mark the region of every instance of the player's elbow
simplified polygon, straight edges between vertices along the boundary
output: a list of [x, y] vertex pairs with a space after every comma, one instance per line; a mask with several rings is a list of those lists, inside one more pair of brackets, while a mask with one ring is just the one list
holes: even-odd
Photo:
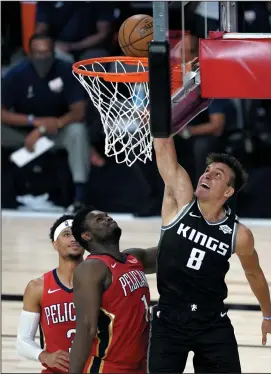
[[16, 340], [16, 350], [19, 355], [23, 357], [28, 358], [26, 357], [25, 348], [25, 339], [18, 333]]
[[253, 268], [245, 269], [245, 274], [247, 278], [257, 277], [262, 276], [263, 273], [261, 268], [259, 264], [256, 264]]
[[43, 350], [35, 343], [34, 339], [18, 334], [17, 336], [16, 343], [16, 349], [18, 354], [23, 357], [27, 359], [35, 361], [39, 361], [39, 356], [40, 354]]

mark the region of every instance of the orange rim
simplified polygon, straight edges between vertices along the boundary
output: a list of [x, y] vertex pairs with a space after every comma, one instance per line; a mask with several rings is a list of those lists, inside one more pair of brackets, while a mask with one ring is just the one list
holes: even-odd
[[128, 64], [133, 65], [137, 65], [140, 61], [144, 67], [148, 67], [148, 58], [146, 57], [142, 58], [138, 57], [120, 56], [118, 57], [105, 57], [88, 59], [77, 62], [73, 64], [72, 69], [76, 74], [91, 77], [99, 77], [106, 81], [113, 82], [127, 82], [125, 83], [148, 82], [149, 80], [149, 76], [148, 72], [119, 73], [97, 72], [89, 71], [79, 67], [82, 66], [86, 66], [91, 65], [95, 63], [106, 63], [119, 61]]

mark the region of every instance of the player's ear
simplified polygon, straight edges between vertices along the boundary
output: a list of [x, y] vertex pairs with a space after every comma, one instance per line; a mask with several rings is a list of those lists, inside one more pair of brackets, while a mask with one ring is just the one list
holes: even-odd
[[86, 241], [90, 241], [92, 238], [91, 234], [89, 234], [91, 233], [87, 231], [81, 234], [81, 238]]
[[232, 186], [228, 186], [228, 187], [225, 192], [224, 194], [225, 198], [229, 199], [234, 193], [234, 188]]
[[57, 241], [53, 241], [52, 244], [55, 250], [58, 251], [58, 245]]

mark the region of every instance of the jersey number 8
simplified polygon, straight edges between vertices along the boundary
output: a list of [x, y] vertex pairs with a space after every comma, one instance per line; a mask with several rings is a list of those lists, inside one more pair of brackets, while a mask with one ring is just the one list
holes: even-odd
[[204, 260], [205, 252], [196, 248], [193, 248], [190, 255], [189, 259], [186, 265], [188, 267], [195, 270], [199, 270], [202, 264], [203, 258]]

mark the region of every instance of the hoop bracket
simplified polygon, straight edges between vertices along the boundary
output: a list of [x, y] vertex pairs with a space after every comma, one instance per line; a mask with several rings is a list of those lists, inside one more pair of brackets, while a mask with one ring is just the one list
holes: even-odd
[[170, 53], [170, 46], [168, 41], [152, 41], [149, 46], [149, 75], [150, 105], [150, 128], [153, 137], [162, 138], [166, 138], [170, 136], [171, 132], [171, 88], [170, 61], [169, 57]]

